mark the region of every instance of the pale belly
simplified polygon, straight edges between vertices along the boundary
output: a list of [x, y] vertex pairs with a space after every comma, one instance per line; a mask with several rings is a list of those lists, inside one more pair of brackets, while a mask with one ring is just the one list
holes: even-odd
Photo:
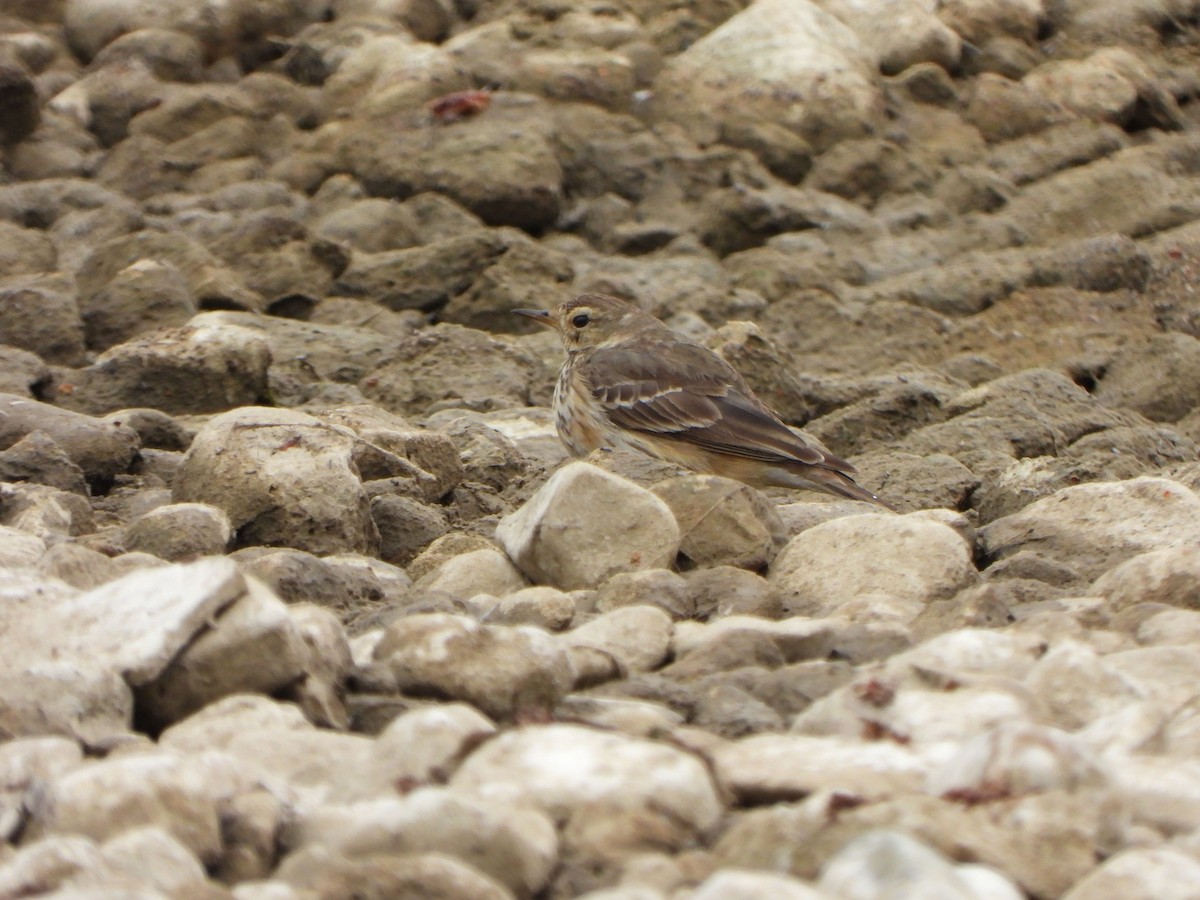
[[607, 423], [596, 414], [596, 405], [587, 403], [578, 393], [569, 388], [570, 374], [565, 366], [556, 384], [553, 402], [556, 429], [561, 441], [572, 456], [583, 457], [600, 448], [611, 444], [605, 439]]

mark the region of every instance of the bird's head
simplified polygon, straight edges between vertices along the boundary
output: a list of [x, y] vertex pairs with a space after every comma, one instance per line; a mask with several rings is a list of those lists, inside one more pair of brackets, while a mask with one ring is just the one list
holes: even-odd
[[599, 294], [583, 294], [549, 310], [517, 309], [512, 312], [529, 318], [557, 331], [567, 352], [572, 353], [618, 341], [650, 324], [662, 328], [661, 324], [638, 306], [611, 296]]

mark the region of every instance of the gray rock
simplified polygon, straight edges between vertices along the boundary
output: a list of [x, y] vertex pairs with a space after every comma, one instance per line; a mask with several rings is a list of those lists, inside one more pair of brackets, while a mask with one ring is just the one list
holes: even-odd
[[661, 482], [652, 489], [670, 508], [679, 526], [681, 536], [680, 553], [698, 567], [733, 566], [754, 570], [764, 569], [771, 561], [784, 540], [784, 527], [773, 505], [759, 492], [741, 483], [714, 476], [690, 475]]
[[20, 530], [43, 539], [49, 544], [56, 544], [67, 537], [76, 537], [94, 531], [94, 521], [91, 507], [85, 498], [76, 493], [41, 485], [16, 484], [12, 485], [0, 485], [0, 524]]
[[508, 719], [546, 714], [573, 685], [574, 675], [568, 654], [551, 636], [536, 628], [481, 625], [465, 617], [433, 614], [408, 616], [390, 626], [374, 650], [374, 658], [392, 671], [402, 692], [465, 700], [492, 717]]
[[615, 659], [625, 672], [651, 671], [661, 666], [666, 660], [671, 649], [672, 619], [659, 608], [651, 606], [627, 606], [598, 616], [574, 628], [560, 639], [572, 648], [596, 649]]
[[108, 556], [77, 543], [61, 542], [48, 548], [38, 561], [38, 571], [46, 575], [60, 580], [81, 591], [87, 591], [119, 576], [118, 568]]
[[679, 547], [679, 529], [668, 507], [653, 494], [623, 479], [584, 463], [573, 463], [559, 470], [521, 509], [503, 520], [496, 534], [508, 554], [531, 579], [567, 590], [596, 587], [617, 573], [668, 567], [673, 562]]
[[[84, 363], [83, 323], [70, 280], [58, 274], [12, 275], [0, 279], [0, 343], [10, 344], [36, 353], [47, 362], [76, 366]], [[44, 267], [48, 270], [55, 268], [52, 263]]]
[[162, 331], [112, 347], [99, 356], [90, 367], [73, 372], [74, 390], [60, 398], [63, 405], [98, 414], [135, 406], [149, 405], [170, 414], [211, 413], [258, 402], [267, 395], [267, 375], [271, 356], [264, 340], [246, 328], [200, 322], [177, 329]]
[[149, 259], [174, 268], [184, 277], [194, 303], [201, 308], [228, 308], [258, 311], [263, 308], [263, 299], [249, 289], [239, 277], [227, 268], [211, 253], [196, 242], [177, 232], [166, 233], [145, 230], [114, 238], [96, 246], [82, 262], [76, 273], [81, 308], [90, 308], [94, 296], [122, 272], [138, 261]]
[[306, 668], [305, 646], [286, 606], [261, 584], [249, 580], [246, 592], [217, 616], [210, 626], [185, 648], [157, 678], [139, 687], [137, 697], [138, 709], [160, 727], [176, 722], [206, 705], [227, 695], [254, 692], [271, 694], [288, 686], [302, 677]]
[[93, 484], [107, 484], [117, 474], [128, 471], [138, 447], [137, 434], [125, 426], [116, 426], [91, 417], [32, 400], [11, 395], [0, 395], [0, 445], [9, 448], [19, 440], [34, 431], [45, 432]]
[[630, 606], [650, 606], [660, 608], [676, 619], [689, 619], [695, 614], [695, 602], [687, 584], [682, 577], [666, 569], [647, 569], [638, 571], [617, 573], [597, 589], [593, 607], [599, 614]]
[[[714, 121], [756, 119], [782, 123], [821, 149], [848, 137], [857, 137], [869, 131], [881, 112], [875, 63], [858, 38], [845, 26], [822, 9], [773, 3], [743, 11], [672, 59], [655, 83], [655, 108], [659, 115], [695, 130]], [[819, 83], [826, 87], [824, 103], [807, 103], [801, 112], [790, 101], [798, 96], [812, 97], [812, 87]], [[747, 68], [747, 59], [756, 61]]]
[[574, 596], [551, 587], [538, 586], [519, 589], [494, 602], [490, 602], [482, 612], [481, 619], [491, 624], [510, 625], [531, 625], [550, 631], [560, 631], [569, 627], [576, 614], [576, 605]]
[[[378, 533], [370, 517], [368, 500], [352, 463], [356, 438], [347, 432], [298, 412], [249, 407], [215, 417], [199, 432], [185, 459], [172, 490], [175, 501], [208, 503], [224, 510], [237, 532], [239, 545], [282, 545], [317, 553], [370, 552], [378, 545]], [[274, 465], [263, 463], [275, 459]]]
[[1195, 407], [1196, 390], [1200, 390], [1200, 341], [1189, 335], [1173, 332], [1151, 336], [1147, 341], [1122, 348], [1108, 365], [1096, 389], [1096, 396], [1107, 405], [1132, 408], [1154, 420], [1170, 422], [1180, 420]]
[[769, 576], [773, 595], [779, 599], [785, 614], [826, 615], [864, 595], [878, 592], [922, 605], [951, 596], [977, 579], [970, 547], [952, 528], [916, 513], [902, 518], [881, 513], [835, 519], [813, 527], [793, 538], [776, 559]]
[[493, 410], [527, 405], [533, 380], [549, 376], [534, 359], [512, 345], [498, 340], [482, 332], [447, 324], [435, 326], [402, 341], [391, 356], [360, 384], [363, 394], [384, 408], [403, 415], [426, 415], [442, 408], [458, 407], [479, 410]]
[[371, 500], [371, 515], [380, 535], [379, 557], [390, 563], [403, 566], [408, 563], [430, 544], [449, 530], [449, 523], [443, 511], [414, 499], [397, 495], [378, 495]]
[[185, 562], [203, 556], [219, 555], [225, 552], [233, 537], [233, 530], [228, 517], [221, 509], [210, 505], [197, 503], [182, 503], [161, 506], [139, 517], [125, 529], [124, 544], [128, 551], [149, 553], [171, 562]]
[[4, 345], [0, 347], [0, 392], [32, 397], [50, 382], [50, 370], [39, 356], [16, 347]]
[[[419, 309], [425, 311], [440, 310], [469, 287], [505, 255], [511, 240], [505, 240], [503, 234], [475, 227], [468, 232], [431, 241], [419, 246], [393, 251], [356, 254], [352, 263], [339, 277], [331, 292], [339, 296], [362, 297], [393, 310]], [[494, 311], [493, 322], [500, 311]]]
[[82, 468], [74, 462], [54, 439], [42, 431], [33, 431], [0, 452], [0, 479], [11, 482], [29, 482], [72, 492], [86, 497], [88, 493], [88, 482]]
[[427, 590], [447, 594], [465, 601], [478, 593], [501, 597], [525, 587], [527, 583], [521, 572], [504, 553], [494, 547], [486, 547], [450, 557], [419, 578], [416, 585]]
[[686, 573], [685, 578], [695, 606], [697, 619], [705, 620], [721, 618], [732, 615], [758, 616], [769, 619], [778, 618], [781, 612], [778, 598], [770, 594], [768, 580], [756, 574], [733, 566], [718, 566], [710, 568], [699, 569]]
[[[434, 128], [397, 134], [392, 128], [378, 134], [372, 125], [347, 133], [336, 153], [340, 165], [357, 176], [372, 195], [404, 198], [427, 190], [446, 194], [491, 225], [509, 225], [534, 230], [553, 224], [562, 204], [562, 171], [552, 147], [547, 123], [551, 118], [541, 109], [544, 101], [525, 95], [506, 92], [494, 97], [486, 113]], [[383, 137], [396, 151], [382, 156], [373, 150]]]
[[80, 307], [89, 347], [103, 350], [147, 332], [162, 328], [183, 326], [198, 311], [186, 280], [173, 265], [153, 259], [142, 258], [117, 273], [94, 293], [81, 300]]
[[1069, 564], [1081, 577], [1094, 579], [1124, 560], [1148, 551], [1194, 542], [1200, 532], [1200, 498], [1180, 483], [1161, 478], [1140, 477], [1126, 482], [1089, 484], [1066, 488], [1014, 514], [995, 521], [979, 531], [983, 549], [989, 559], [998, 560], [1034, 546], [1045, 558]]

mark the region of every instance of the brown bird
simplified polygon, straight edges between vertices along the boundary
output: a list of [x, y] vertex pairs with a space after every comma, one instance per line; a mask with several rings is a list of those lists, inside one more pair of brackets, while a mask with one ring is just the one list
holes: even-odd
[[599, 448], [628, 447], [694, 471], [730, 477], [758, 487], [772, 486], [808, 489], [852, 499], [889, 505], [854, 482], [852, 465], [805, 442], [754, 394], [741, 375], [720, 356], [675, 332], [636, 305], [606, 295], [584, 294], [551, 310], [519, 309], [512, 311], [557, 330], [567, 354], [553, 395], [557, 432], [572, 455], [582, 457]]

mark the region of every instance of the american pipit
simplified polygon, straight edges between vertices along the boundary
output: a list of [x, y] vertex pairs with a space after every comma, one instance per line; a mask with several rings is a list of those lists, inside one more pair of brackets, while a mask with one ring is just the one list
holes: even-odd
[[633, 304], [602, 294], [584, 294], [551, 310], [513, 310], [557, 331], [567, 353], [554, 393], [554, 409], [558, 434], [573, 456], [583, 456], [602, 447], [628, 447], [694, 471], [730, 477], [758, 487], [773, 486], [808, 489], [888, 505], [852, 480], [853, 466], [806, 443], [757, 398], [740, 374], [715, 353], [675, 332]]

